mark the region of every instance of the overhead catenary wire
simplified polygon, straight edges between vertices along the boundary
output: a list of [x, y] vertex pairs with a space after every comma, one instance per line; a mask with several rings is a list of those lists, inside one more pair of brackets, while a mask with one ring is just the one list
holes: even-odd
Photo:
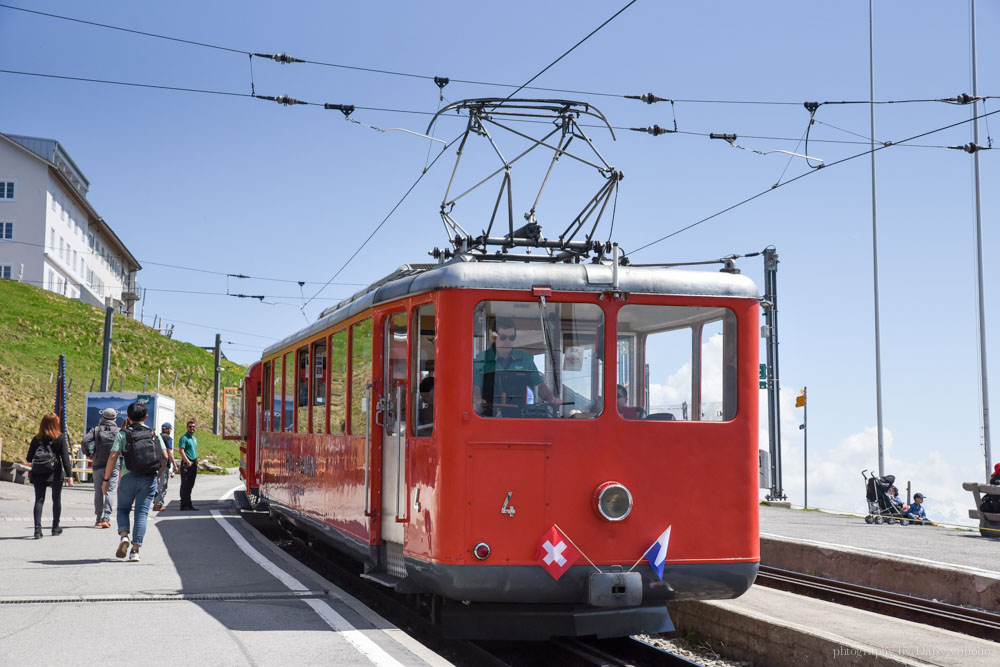
[[[137, 83], [13, 70], [0, 69], [0, 73], [77, 81], [81, 82], [164, 90], [168, 91], [229, 96], [270, 101], [280, 99], [243, 93]], [[399, 108], [362, 106], [322, 103], [304, 102], [305, 105], [340, 110], [347, 108], [373, 112], [428, 116], [434, 116], [436, 112]], [[667, 130], [656, 125], [644, 128], [612, 125], [612, 129], [648, 133], [654, 136], [665, 133], [704, 137], [710, 137], [711, 132], [700, 132], [681, 130]], [[751, 135], [738, 133], [742, 138], [796, 142], [801, 140], [791, 137], [783, 137], [763, 135]], [[853, 144], [867, 144], [869, 141], [854, 141], [823, 139], [809, 139], [815, 143]], [[914, 148], [933, 148], [946, 149], [950, 146], [937, 145], [909, 144]], [[526, 119], [518, 119], [510, 122], [529, 123], [545, 123], [545, 121]], [[595, 125], [581, 123], [581, 127], [602, 127]]]
[[462, 135], [460, 134], [443, 148], [430, 164], [422, 170], [420, 174], [410, 187], [382, 220], [354, 252], [323, 286], [316, 291], [313, 296], [306, 300], [301, 307], [302, 311], [325, 290], [362, 250], [402, 204], [423, 178], [439, 159]]
[[871, 153], [900, 145], [912, 140], [916, 139], [972, 122], [978, 118], [984, 118], [1000, 112], [997, 110], [918, 134], [902, 140], [883, 145], [828, 163], [825, 169], [821, 170], [814, 169], [748, 197], [743, 200], [690, 224], [678, 229], [671, 233], [643, 245], [630, 252], [630, 254], [634, 254], [722, 215], [769, 193], [779, 188], [790, 184], [820, 171], [824, 171], [829, 168], [867, 155]]
[[[0, 3], [0, 9], [8, 9], [81, 24], [194, 46], [273, 60], [282, 64], [300, 63], [391, 76], [431, 81], [442, 77], [432, 75], [322, 61], [305, 58], [295, 58], [284, 53], [273, 54], [261, 53], [253, 49], [241, 49], [134, 29]], [[448, 77], [451, 83], [482, 86], [522, 89], [602, 97], [643, 100], [647, 97], [656, 102], [663, 101], [674, 103], [736, 105], [794, 106], [802, 105], [802, 101], [729, 99], [721, 98], [689, 98], [649, 95], [633, 95], [624, 93], [512, 84], [508, 83]], [[964, 104], [972, 101], [966, 93], [949, 98], [921, 98], [873, 101], [875, 104], [939, 103]], [[829, 100], [821, 104], [871, 104], [870, 100]], [[998, 99], [998, 96], [980, 96], [979, 100]], [[205, 91], [217, 94], [236, 94], [214, 91]], [[253, 98], [253, 94], [240, 93], [244, 96]], [[634, 3], [630, 2], [620, 13]]]
[[[136, 259], [141, 264], [162, 267], [229, 277], [240, 279], [248, 279], [261, 281], [298, 284], [331, 284], [347, 286], [364, 286], [364, 283], [339, 282], [333, 283], [323, 283], [319, 281], [304, 281], [289, 279], [273, 278], [249, 275], [241, 273], [231, 273], [178, 265], [141, 259]], [[5, 240], [4, 244], [15, 244], [46, 248], [56, 249], [51, 244], [12, 240]], [[95, 251], [85, 250], [81, 254], [99, 257], [103, 255]]]

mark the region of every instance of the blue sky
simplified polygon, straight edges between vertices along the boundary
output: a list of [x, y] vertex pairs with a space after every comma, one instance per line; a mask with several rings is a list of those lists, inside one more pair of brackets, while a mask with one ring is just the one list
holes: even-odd
[[[286, 107], [245, 97], [187, 93], [1, 74], [0, 131], [58, 139], [91, 181], [90, 200], [141, 261], [147, 323], [156, 314], [175, 324], [178, 338], [208, 345], [221, 328], [229, 357], [248, 363], [262, 346], [306, 324], [298, 284], [241, 280], [157, 266], [153, 262], [300, 281], [308, 298], [341, 267], [421, 173], [428, 158], [428, 141], [399, 132], [379, 132], [314, 106]], [[824, 3], [782, 1], [675, 3], [640, 0], [533, 83], [580, 93], [525, 91], [528, 96], [578, 99], [596, 105], [616, 128], [674, 125], [687, 134], [652, 135], [587, 128], [603, 155], [625, 174], [618, 197], [614, 236], [628, 252], [809, 170], [802, 160], [741, 150], [704, 135], [735, 132], [746, 149], [805, 151], [806, 102], [868, 99], [868, 2]], [[302, 59], [415, 74], [521, 85], [625, 4], [584, 1], [566, 5], [513, 1], [500, 6], [465, 3], [187, 2], [159, 4], [38, 0], [31, 9], [236, 49], [234, 54], [0, 8], [0, 69], [249, 94], [251, 52], [285, 52]], [[693, 261], [778, 247], [785, 484], [793, 502], [802, 502], [801, 411], [790, 407], [799, 387], [809, 385], [810, 504], [847, 509], [863, 508], [860, 470], [876, 463], [870, 161], [865, 156], [818, 172], [633, 255], [634, 262]], [[878, 198], [886, 468], [928, 495], [929, 514], [959, 520], [970, 502], [959, 482], [982, 477], [973, 233], [972, 156], [937, 147], [971, 142], [970, 123], [878, 152]], [[880, 100], [937, 99], [971, 91], [968, 2], [875, 2], [875, 97]], [[422, 131], [441, 102], [430, 80], [306, 64], [285, 65], [253, 58], [253, 83], [258, 94], [356, 105], [352, 118], [372, 126]], [[403, 263], [427, 261], [426, 250], [447, 243], [437, 211], [454, 158], [449, 152], [435, 166], [337, 281], [366, 285]], [[1000, 391], [997, 293], [997, 152], [981, 153], [988, 349], [994, 398]], [[817, 112], [807, 152], [829, 163], [867, 150], [868, 106], [823, 104]], [[876, 139], [893, 142], [969, 118], [971, 107], [934, 103], [880, 105], [876, 110]], [[550, 235], [578, 210], [599, 184], [589, 173], [567, 169], [568, 179], [554, 184], [539, 221]], [[1000, 25], [1000, 4], [979, 1], [979, 93], [1000, 96], [1000, 43], [990, 37]], [[442, 91], [447, 101], [509, 94], [512, 89], [452, 82]], [[672, 99], [793, 102], [787, 105], [699, 103], [647, 104], [620, 97], [649, 92]], [[358, 286], [332, 284], [304, 309], [308, 319]], [[515, 213], [530, 207], [535, 166], [515, 192]], [[179, 294], [160, 290], [224, 292], [268, 295], [270, 305], [218, 295]], [[762, 261], [753, 257], [737, 265], [761, 285]], [[450, 141], [461, 127], [448, 118], [434, 132]], [[461, 213], [468, 221], [489, 213], [475, 199]], [[488, 155], [470, 153], [470, 167], [489, 167]], [[998, 113], [988, 133], [1000, 134]]]

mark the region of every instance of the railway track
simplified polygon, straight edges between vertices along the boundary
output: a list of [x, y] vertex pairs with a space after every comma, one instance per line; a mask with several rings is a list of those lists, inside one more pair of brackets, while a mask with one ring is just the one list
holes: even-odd
[[994, 641], [1000, 640], [1000, 614], [915, 597], [907, 595], [761, 565], [759, 571], [756, 584], [878, 613], [897, 618], [913, 621]]
[[321, 574], [433, 650], [458, 665], [487, 665], [528, 667], [536, 665], [588, 666], [592, 665], [650, 667], [699, 664], [631, 637], [600, 640], [593, 638], [563, 638], [545, 642], [479, 642], [444, 639], [429, 617], [429, 610], [413, 604], [413, 596], [404, 596], [360, 578], [361, 566], [291, 528], [285, 529], [263, 512], [243, 511], [243, 518], [283, 550]]

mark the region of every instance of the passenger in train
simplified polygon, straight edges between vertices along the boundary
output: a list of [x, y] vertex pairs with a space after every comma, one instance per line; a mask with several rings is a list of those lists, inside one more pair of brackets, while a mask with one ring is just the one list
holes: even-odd
[[420, 405], [417, 415], [416, 436], [425, 436], [430, 435], [433, 427], [434, 382], [434, 376], [427, 376], [420, 381], [419, 388], [419, 395]]
[[516, 417], [525, 416], [527, 405], [537, 402], [536, 397], [550, 405], [559, 406], [560, 401], [547, 386], [531, 355], [516, 347], [517, 329], [513, 319], [499, 316], [493, 323], [494, 344], [474, 359], [473, 385], [473, 404], [478, 413], [485, 416]]
[[641, 419], [642, 415], [639, 408], [628, 405], [628, 390], [623, 384], [617, 384], [617, 406], [620, 413], [625, 419]]

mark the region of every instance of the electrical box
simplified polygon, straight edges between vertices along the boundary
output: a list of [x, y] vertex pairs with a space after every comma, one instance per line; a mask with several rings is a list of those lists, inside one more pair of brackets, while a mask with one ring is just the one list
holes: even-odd
[[758, 467], [759, 488], [770, 489], [771, 485], [771, 471], [769, 451], [760, 449], [758, 451]]

